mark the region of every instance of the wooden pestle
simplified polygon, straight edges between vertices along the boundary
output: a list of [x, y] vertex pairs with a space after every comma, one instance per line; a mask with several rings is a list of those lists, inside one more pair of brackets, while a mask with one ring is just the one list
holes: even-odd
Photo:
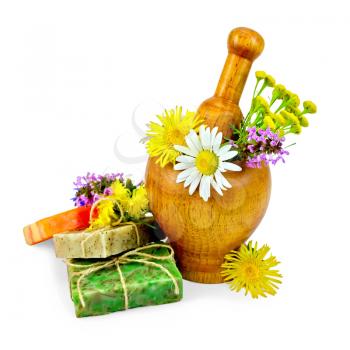
[[229, 137], [233, 134], [230, 126], [234, 125], [238, 127], [242, 119], [242, 113], [238, 105], [244, 87], [253, 61], [260, 55], [264, 47], [264, 41], [260, 34], [248, 28], [241, 27], [232, 30], [229, 35], [227, 44], [228, 46], [228, 55], [217, 87], [214, 96], [204, 101], [198, 109], [198, 113], [205, 118], [205, 124], [211, 128], [218, 126], [219, 130], [223, 132], [223, 137]]

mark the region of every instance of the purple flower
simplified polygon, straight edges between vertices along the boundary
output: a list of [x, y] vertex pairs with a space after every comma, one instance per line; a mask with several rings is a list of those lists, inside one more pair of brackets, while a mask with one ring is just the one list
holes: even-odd
[[81, 195], [75, 199], [75, 205], [78, 206], [84, 206], [88, 204], [89, 203], [89, 199], [84, 195]]
[[92, 202], [93, 203], [94, 203], [100, 199], [100, 196], [99, 195], [95, 193], [94, 195], [93, 193]]
[[235, 144], [233, 140], [230, 140], [229, 143], [232, 147], [236, 148], [240, 147], [236, 144]]
[[123, 173], [114, 173], [102, 175], [97, 175], [94, 173], [87, 172], [86, 176], [78, 176], [74, 184], [75, 197], [71, 199], [74, 201], [75, 206], [79, 206], [90, 205], [96, 201], [103, 195], [111, 195], [110, 185], [117, 179], [124, 183]]
[[255, 151], [255, 146], [251, 144], [247, 146], [247, 148], [250, 153], [254, 153]]
[[104, 189], [106, 190], [103, 191], [103, 195], [108, 196], [112, 194], [112, 192], [111, 188], [108, 187]]
[[290, 153], [283, 148], [283, 143], [286, 139], [284, 137], [280, 137], [278, 134], [273, 132], [268, 127], [266, 130], [258, 129], [254, 128], [248, 128], [247, 144], [245, 152], [249, 152], [249, 154], [246, 153], [246, 166], [252, 168], [260, 168], [263, 164], [267, 165], [270, 163], [274, 165], [280, 161], [285, 162], [284, 156], [288, 155]]

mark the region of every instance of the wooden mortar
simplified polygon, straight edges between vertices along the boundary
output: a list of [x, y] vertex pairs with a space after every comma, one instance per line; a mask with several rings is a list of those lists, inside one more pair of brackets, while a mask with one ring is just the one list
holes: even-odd
[[[233, 187], [220, 196], [212, 189], [211, 196], [207, 202], [200, 198], [198, 189], [191, 197], [182, 183], [176, 185], [176, 178], [179, 172], [174, 170], [172, 164], [162, 168], [156, 163], [154, 158], [150, 158], [146, 170], [146, 187], [149, 195], [150, 207], [158, 223], [168, 237], [171, 244], [175, 251], [178, 264], [184, 278], [190, 280], [203, 283], [222, 283], [222, 278], [220, 273], [225, 254], [238, 247], [249, 238], [264, 216], [268, 205], [271, 188], [271, 179], [269, 167], [265, 166], [259, 169], [246, 168], [244, 164], [239, 164], [242, 168], [241, 172], [227, 172], [223, 174]], [[263, 38], [256, 32], [247, 28], [236, 28], [228, 36], [228, 55], [214, 96], [203, 102], [197, 111], [205, 118], [205, 124], [211, 127], [218, 126], [223, 133], [225, 137], [231, 137], [230, 124], [238, 126], [243, 116], [238, 104], [253, 61], [262, 52], [264, 45]]]

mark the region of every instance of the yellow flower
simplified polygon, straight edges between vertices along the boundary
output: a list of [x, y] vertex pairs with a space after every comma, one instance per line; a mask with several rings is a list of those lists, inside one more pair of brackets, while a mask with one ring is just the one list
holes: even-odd
[[309, 126], [309, 122], [307, 118], [303, 115], [299, 118], [300, 123], [302, 127], [307, 127]]
[[276, 126], [271, 116], [269, 115], [268, 115], [264, 117], [264, 127], [269, 127], [271, 130], [275, 130]]
[[290, 97], [290, 100], [288, 101], [288, 105], [293, 107], [296, 108], [300, 105], [300, 100], [297, 94], [293, 93], [292, 93]]
[[286, 90], [286, 87], [285, 86], [281, 84], [277, 84], [274, 88], [274, 92], [280, 94], [284, 94]]
[[300, 125], [300, 122], [297, 116], [292, 113], [285, 111], [287, 110], [283, 110], [280, 112], [283, 117], [289, 121], [289, 123], [293, 124]]
[[149, 129], [146, 134], [148, 137], [147, 146], [146, 144], [147, 151], [151, 157], [158, 157], [157, 162], [162, 167], [169, 163], [175, 164], [175, 160], [181, 154], [174, 149], [174, 145], [185, 145], [185, 136], [188, 135], [191, 129], [197, 131], [203, 120], [200, 116], [193, 112], [186, 111], [185, 115], [182, 114], [182, 108], [177, 106], [175, 110], [164, 111], [163, 115], [158, 115], [157, 117], [160, 123], [152, 122], [149, 125]]
[[141, 186], [134, 190], [133, 191], [132, 195], [128, 202], [126, 210], [128, 213], [128, 215], [134, 219], [140, 219], [140, 217], [144, 215], [149, 209], [148, 207], [149, 201], [148, 202], [147, 192], [143, 184]]
[[270, 76], [272, 75], [267, 75], [265, 79], [266, 83], [268, 87], [273, 87], [275, 86], [275, 82], [276, 82], [274, 78], [275, 77]]
[[262, 71], [256, 71], [255, 74], [256, 78], [260, 80], [263, 79], [265, 79], [267, 75], [266, 72]]
[[287, 106], [285, 110], [289, 112], [294, 114], [294, 115], [298, 116], [302, 113], [300, 109], [297, 107], [291, 106]]
[[304, 109], [305, 112], [308, 113], [313, 114], [317, 112], [317, 106], [311, 101], [304, 101], [303, 105]]
[[276, 84], [274, 88], [272, 94], [272, 102], [273, 102], [278, 99], [283, 99], [284, 94], [286, 90], [285, 86], [281, 84]]
[[115, 181], [114, 181], [110, 187], [112, 191], [112, 194], [108, 197], [115, 201], [118, 201], [123, 208], [124, 210], [130, 198], [130, 192], [121, 181], [117, 180]]
[[267, 101], [261, 96], [257, 96], [254, 101], [254, 107], [255, 111], [262, 111], [264, 113], [269, 113], [270, 111], [269, 105]]
[[284, 100], [288, 100], [292, 97], [293, 93], [289, 90], [285, 90], [284, 95]]
[[96, 229], [114, 225], [113, 224], [113, 222], [115, 222], [119, 220], [119, 216], [115, 213], [114, 208], [114, 202], [110, 200], [100, 200], [102, 201], [97, 204], [98, 213], [98, 217], [93, 220], [89, 228], [90, 229]]
[[223, 270], [221, 273], [224, 278], [224, 281], [229, 283], [231, 289], [238, 292], [242, 289], [245, 289], [245, 294], [246, 296], [249, 292], [253, 298], [257, 298], [260, 296], [266, 297], [268, 294], [275, 295], [278, 288], [277, 284], [280, 284], [282, 276], [279, 271], [272, 268], [279, 264], [279, 263], [275, 257], [271, 255], [267, 258], [265, 258], [270, 249], [267, 245], [263, 245], [259, 250], [256, 242], [253, 248], [253, 243], [250, 241], [247, 245], [243, 244], [238, 251], [232, 251], [225, 256], [225, 262], [222, 266]]
[[300, 124], [296, 124], [292, 126], [290, 130], [290, 132], [296, 134], [300, 134], [302, 132], [302, 128]]
[[285, 126], [287, 123], [287, 122], [284, 117], [280, 114], [274, 114], [273, 117], [274, 121], [281, 126]]

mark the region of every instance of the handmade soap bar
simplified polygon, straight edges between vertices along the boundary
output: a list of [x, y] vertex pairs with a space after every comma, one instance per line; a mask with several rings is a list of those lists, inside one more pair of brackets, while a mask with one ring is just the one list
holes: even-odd
[[27, 244], [31, 245], [39, 243], [48, 239], [52, 238], [54, 234], [60, 233], [68, 231], [73, 231], [85, 229], [89, 227], [90, 205], [85, 207], [80, 207], [72, 209], [68, 211], [63, 212], [50, 217], [45, 218], [25, 227], [23, 230], [24, 236]]
[[100, 315], [136, 307], [169, 303], [181, 300], [183, 291], [182, 278], [174, 261], [172, 248], [165, 244], [152, 244], [125, 253], [118, 257], [97, 260], [77, 259], [67, 260], [71, 297], [75, 306], [76, 317], [80, 317]]
[[[100, 229], [98, 229], [91, 231], [87, 230], [76, 232], [57, 234], [53, 237], [55, 248], [56, 256], [60, 258], [104, 258], [121, 253], [121, 252], [141, 246], [156, 240], [153, 236], [151, 227], [144, 224], [128, 224], [120, 226]], [[151, 225], [154, 221], [153, 218], [149, 218], [144, 222]]]

